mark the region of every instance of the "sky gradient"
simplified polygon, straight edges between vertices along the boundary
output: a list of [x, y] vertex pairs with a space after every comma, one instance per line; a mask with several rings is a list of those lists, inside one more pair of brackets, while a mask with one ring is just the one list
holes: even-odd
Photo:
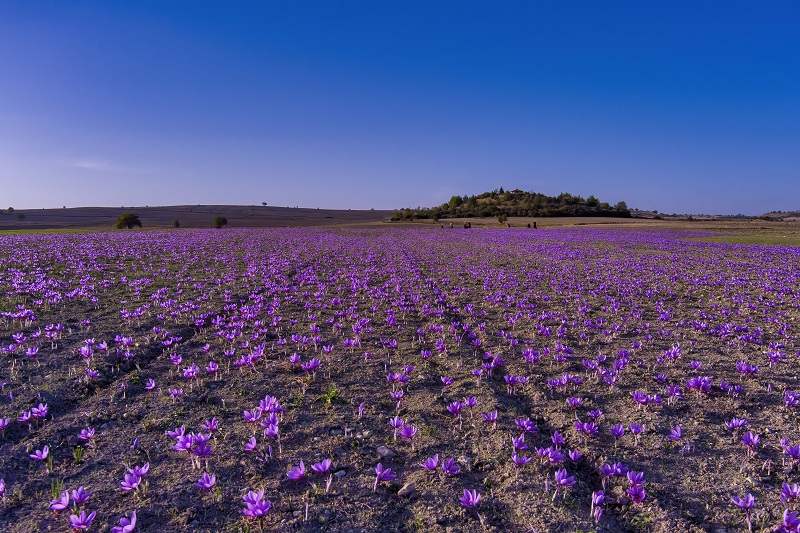
[[248, 204], [334, 208], [390, 209], [441, 204], [455, 194], [475, 194], [503, 186], [554, 195], [565, 192], [667, 213], [751, 214], [800, 208], [800, 2], [428, 2], [163, 2], [32, 2], [11, 0], [0, 3], [0, 207], [26, 208], [101, 205]]

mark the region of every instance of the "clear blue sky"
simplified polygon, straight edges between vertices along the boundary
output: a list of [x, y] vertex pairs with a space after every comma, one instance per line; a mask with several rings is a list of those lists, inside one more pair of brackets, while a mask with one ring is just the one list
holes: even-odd
[[655, 2], [502, 2], [389, 1], [175, 2], [36, 2], [6, 0], [0, 3], [0, 206], [23, 208], [93, 205], [260, 204], [337, 208], [389, 208], [438, 205], [454, 194], [475, 194], [502, 186], [553, 194], [567, 192], [669, 213], [762, 213], [771, 209], [800, 209], [800, 2]]

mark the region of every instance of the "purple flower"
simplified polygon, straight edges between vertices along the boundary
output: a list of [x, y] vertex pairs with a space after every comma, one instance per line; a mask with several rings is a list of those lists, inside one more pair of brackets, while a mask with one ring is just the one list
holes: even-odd
[[676, 425], [673, 430], [672, 428], [670, 435], [666, 438], [673, 441], [681, 440], [682, 436], [682, 430], [680, 425], [676, 424]]
[[150, 467], [149, 462], [141, 466], [135, 466], [131, 469], [127, 469], [128, 473], [132, 474], [138, 477], [143, 478], [148, 472]]
[[625, 427], [621, 424], [615, 424], [610, 430], [611, 434], [617, 439], [623, 436], [625, 432]]
[[760, 436], [751, 432], [747, 432], [742, 438], [742, 442], [748, 449], [748, 455], [754, 455], [755, 449], [761, 442]]
[[733, 497], [731, 501], [737, 506], [744, 510], [750, 509], [754, 506], [755, 498], [749, 493], [743, 498]]
[[69, 493], [66, 491], [64, 491], [59, 498], [52, 501], [50, 505], [50, 509], [57, 513], [69, 507]]
[[442, 462], [442, 470], [446, 475], [451, 476], [458, 475], [460, 472], [460, 467], [455, 464], [455, 458], [451, 458]]
[[116, 526], [111, 529], [111, 533], [131, 533], [134, 531], [136, 524], [136, 512], [132, 511], [129, 519], [124, 517], [119, 520], [120, 525]]
[[481, 495], [475, 490], [469, 491], [471, 490], [464, 489], [463, 496], [459, 497], [459, 501], [461, 502], [462, 506], [469, 508], [474, 508], [480, 503]]
[[243, 451], [250, 452], [256, 451], [257, 445], [256, 439], [253, 435], [246, 444], [245, 442], [244, 449], [245, 450]]
[[304, 462], [301, 460], [298, 466], [294, 467], [286, 474], [288, 478], [294, 481], [299, 480], [304, 477], [306, 472]]
[[626, 491], [630, 497], [632, 501], [638, 504], [642, 503], [646, 497], [646, 492], [644, 488], [640, 486], [634, 486]]
[[49, 446], [45, 445], [41, 450], [34, 450], [34, 454], [30, 454], [30, 456], [33, 460], [40, 461], [44, 461], [47, 459], [49, 452]]
[[391, 468], [384, 469], [382, 463], [378, 463], [375, 469], [376, 474], [375, 483], [373, 489], [373, 493], [376, 492], [378, 483], [384, 481], [390, 481], [396, 478], [396, 474], [392, 473]]
[[81, 511], [80, 515], [70, 515], [70, 519], [71, 525], [74, 529], [82, 530], [86, 530], [90, 526], [96, 515], [96, 512], [93, 512], [87, 516], [85, 511]]
[[415, 426], [411, 425], [403, 425], [400, 432], [401, 438], [409, 440], [414, 438], [418, 432], [418, 430]]
[[207, 490], [211, 488], [215, 485], [216, 481], [215, 475], [204, 472], [198, 481], [196, 485], [199, 489]]
[[438, 468], [439, 456], [440, 455], [436, 454], [432, 457], [427, 458], [425, 462], [421, 464], [423, 468], [430, 471], [434, 471]]
[[796, 532], [800, 530], [800, 517], [799, 519], [796, 512], [792, 512], [791, 513], [789, 509], [785, 509], [783, 515], [782, 521], [780, 526], [776, 531], [787, 533]]
[[515, 466], [520, 467], [527, 464], [531, 461], [531, 457], [524, 455], [519, 455], [514, 451], [511, 456], [511, 459]]
[[86, 503], [91, 497], [92, 493], [85, 490], [84, 486], [79, 486], [77, 489], [72, 491], [71, 494], [73, 501], [78, 505], [82, 505]]
[[559, 469], [555, 474], [555, 478], [556, 484], [560, 487], [567, 487], [571, 486], [575, 484], [574, 476], [568, 476], [566, 469]]
[[85, 442], [89, 441], [94, 437], [95, 433], [95, 429], [91, 427], [88, 427], [81, 430], [77, 437], [79, 441]]
[[260, 518], [267, 514], [271, 507], [271, 502], [268, 500], [262, 500], [264, 493], [263, 489], [256, 493], [251, 491], [242, 498], [246, 505], [242, 512], [243, 515], [250, 518]]
[[311, 465], [311, 469], [316, 473], [321, 474], [326, 473], [330, 469], [332, 461], [329, 459], [325, 459], [322, 461]]
[[134, 490], [138, 487], [141, 482], [141, 478], [134, 474], [126, 473], [124, 476], [124, 481], [120, 483], [122, 490], [126, 492]]

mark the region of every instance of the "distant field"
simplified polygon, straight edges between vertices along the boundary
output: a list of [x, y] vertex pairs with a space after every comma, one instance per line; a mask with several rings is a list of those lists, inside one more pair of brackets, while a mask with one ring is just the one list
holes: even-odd
[[[113, 230], [117, 217], [123, 212], [136, 212], [144, 225], [141, 231], [172, 228], [177, 219], [181, 228], [210, 228], [216, 216], [225, 216], [230, 228], [285, 227], [386, 227], [449, 228], [451, 224], [459, 230], [467, 220], [475, 229], [506, 228], [494, 218], [460, 218], [406, 222], [389, 222], [394, 211], [380, 210], [336, 210], [259, 206], [200, 205], [196, 206], [130, 207], [87, 207], [60, 209], [23, 210], [0, 214], [0, 230], [5, 234], [43, 233], [52, 234]], [[592, 217], [557, 217], [545, 218], [512, 217], [507, 220], [511, 228], [525, 228], [536, 223], [538, 229], [576, 227], [633, 228], [644, 230], [679, 230], [708, 233], [701, 236], [686, 235], [690, 241], [739, 244], [800, 245], [800, 221], [777, 222], [758, 220], [693, 220]]]
[[120, 214], [132, 211], [140, 216], [144, 229], [173, 227], [176, 219], [182, 228], [212, 228], [214, 217], [223, 216], [228, 220], [229, 227], [283, 227], [342, 226], [378, 223], [391, 217], [392, 212], [379, 210], [335, 210], [262, 206], [197, 205], [193, 206], [128, 207], [84, 207], [61, 209], [18, 210], [13, 213], [0, 213], [0, 230], [30, 230], [80, 228], [111, 229]]

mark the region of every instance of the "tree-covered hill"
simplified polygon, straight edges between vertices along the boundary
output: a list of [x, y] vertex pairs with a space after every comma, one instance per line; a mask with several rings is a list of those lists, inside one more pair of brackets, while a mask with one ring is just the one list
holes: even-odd
[[472, 196], [452, 196], [449, 202], [430, 208], [404, 208], [394, 214], [392, 220], [396, 221], [405, 220], [474, 217], [494, 217], [503, 215], [511, 217], [549, 217], [572, 216], [631, 217], [631, 213], [625, 202], [621, 201], [613, 206], [606, 202], [602, 202], [592, 195], [587, 198], [567, 193], [562, 193], [555, 197], [533, 192], [526, 192], [518, 189], [507, 191], [502, 188]]

